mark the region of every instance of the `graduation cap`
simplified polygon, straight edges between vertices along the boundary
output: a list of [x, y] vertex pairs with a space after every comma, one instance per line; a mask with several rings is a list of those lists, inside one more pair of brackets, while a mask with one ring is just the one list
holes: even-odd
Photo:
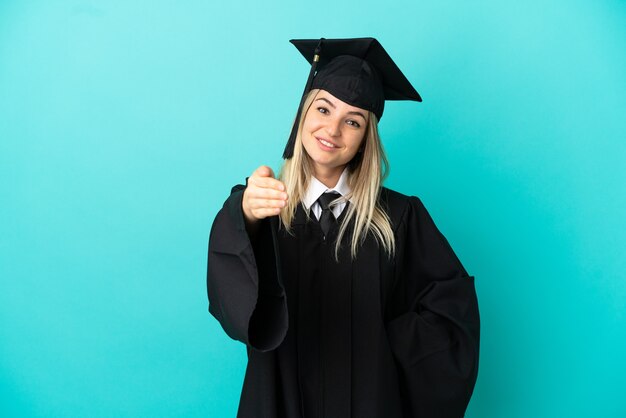
[[[330, 39], [321, 38], [308, 40], [289, 40], [311, 64], [311, 68], [300, 103], [297, 114], [300, 119], [304, 101], [311, 89], [324, 89], [339, 99], [353, 106], [372, 111], [380, 121], [383, 113], [385, 100], [405, 100], [422, 101], [421, 97], [377, 40], [372, 38]], [[283, 154], [284, 159], [292, 158], [299, 120], [296, 119]]]

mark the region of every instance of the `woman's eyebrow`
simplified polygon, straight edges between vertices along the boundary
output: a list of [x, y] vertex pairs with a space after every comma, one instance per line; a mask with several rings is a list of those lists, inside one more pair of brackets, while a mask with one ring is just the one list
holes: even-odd
[[367, 121], [366, 117], [360, 112], [356, 111], [352, 111], [348, 112], [348, 114], [360, 116], [364, 119], [363, 120]]
[[[348, 114], [352, 115], [361, 116], [366, 122], [367, 120], [365, 116], [364, 116], [362, 112], [354, 111], [349, 111]], [[318, 101], [323, 101], [329, 104], [332, 108], [336, 108], [336, 107], [332, 102], [327, 99], [322, 97], [315, 100]]]
[[325, 98], [319, 98], [315, 101], [323, 100], [321, 101], [324, 101], [329, 104], [332, 108], [336, 108], [336, 107], [332, 102]]

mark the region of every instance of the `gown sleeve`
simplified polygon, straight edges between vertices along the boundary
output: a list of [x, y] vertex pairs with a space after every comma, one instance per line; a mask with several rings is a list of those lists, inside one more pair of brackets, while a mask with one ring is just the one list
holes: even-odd
[[395, 285], [391, 301], [392, 313], [386, 327], [389, 340], [402, 380], [401, 385], [411, 417], [430, 418], [459, 418], [463, 417], [473, 391], [477, 376], [479, 345], [479, 314], [473, 276], [469, 276], [445, 238], [438, 229], [420, 200], [416, 197], [411, 197], [399, 227], [396, 244], [398, 253], [396, 268]]
[[236, 185], [232, 190], [222, 209], [218, 212], [212, 226], [209, 239], [207, 270], [207, 288], [209, 303], [209, 312], [218, 320], [225, 331], [231, 338], [241, 341], [251, 348], [261, 351], [268, 351], [277, 348], [285, 337], [288, 326], [287, 302], [280, 274], [276, 235], [277, 217], [263, 219], [259, 229], [252, 240], [246, 230], [242, 206], [243, 193], [246, 186]]

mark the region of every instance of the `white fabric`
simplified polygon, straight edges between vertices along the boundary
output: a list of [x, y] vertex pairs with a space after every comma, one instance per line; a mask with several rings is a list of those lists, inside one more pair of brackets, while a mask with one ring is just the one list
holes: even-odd
[[[348, 170], [347, 166], [342, 173], [335, 187], [329, 188], [326, 186], [315, 177], [311, 177], [311, 180], [302, 202], [304, 207], [310, 209], [318, 220], [321, 215], [322, 209], [317, 200], [323, 193], [328, 192], [335, 191], [344, 196], [350, 192], [351, 190], [348, 184]], [[339, 217], [346, 205], [346, 202], [342, 202], [330, 207], [336, 219]]]

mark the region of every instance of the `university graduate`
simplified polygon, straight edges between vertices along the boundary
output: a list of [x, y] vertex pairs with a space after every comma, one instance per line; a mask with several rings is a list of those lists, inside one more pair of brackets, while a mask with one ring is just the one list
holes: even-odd
[[240, 185], [235, 185], [215, 219], [210, 232], [207, 277], [209, 310], [229, 336], [246, 344], [248, 360], [237, 417], [296, 418], [463, 418], [477, 378], [479, 345], [479, 315], [474, 283], [418, 197], [405, 195], [382, 186], [388, 165], [377, 129], [386, 100], [421, 100], [420, 96], [382, 47], [374, 38], [291, 40], [312, 66], [292, 132], [283, 154], [284, 162], [277, 178], [269, 167], [261, 165]]

